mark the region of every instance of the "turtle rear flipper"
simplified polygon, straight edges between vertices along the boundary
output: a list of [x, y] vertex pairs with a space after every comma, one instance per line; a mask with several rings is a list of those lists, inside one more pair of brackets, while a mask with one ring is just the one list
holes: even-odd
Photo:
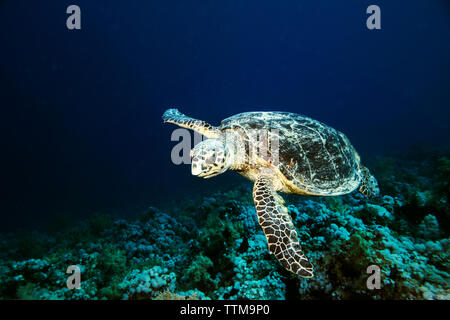
[[362, 177], [361, 178], [361, 182], [358, 190], [365, 196], [371, 198], [376, 197], [378, 196], [380, 192], [376, 178], [372, 175], [371, 175], [369, 171], [366, 167], [362, 167], [361, 170]]
[[201, 120], [194, 119], [187, 116], [178, 111], [178, 109], [169, 109], [164, 112], [162, 117], [164, 121], [175, 124], [181, 127], [187, 128], [195, 131], [209, 138], [218, 138], [221, 136], [221, 132], [217, 128], [212, 126], [206, 122]]
[[304, 254], [299, 243], [297, 233], [292, 222], [291, 218], [288, 213], [288, 209], [283, 204], [283, 200], [275, 191], [270, 177], [262, 176], [256, 180], [253, 190], [253, 197], [259, 223], [263, 230], [267, 239], [269, 251], [274, 255], [287, 270], [303, 277], [313, 277], [313, 267]]

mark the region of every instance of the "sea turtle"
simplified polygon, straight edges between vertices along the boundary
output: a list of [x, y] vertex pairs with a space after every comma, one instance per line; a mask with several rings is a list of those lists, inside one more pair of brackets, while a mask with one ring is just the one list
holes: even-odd
[[266, 236], [269, 250], [287, 270], [303, 277], [313, 277], [313, 266], [302, 251], [295, 229], [283, 199], [277, 192], [314, 196], [333, 196], [347, 194], [357, 189], [366, 196], [376, 196], [379, 192], [377, 181], [361, 163], [359, 155], [344, 134], [320, 122], [302, 115], [286, 112], [248, 112], [237, 114], [222, 121], [220, 127], [214, 127], [203, 121], [191, 118], [181, 113], [176, 109], [168, 109], [163, 115], [163, 120], [195, 131], [204, 135], [207, 139], [197, 144], [191, 152], [191, 170], [193, 175], [205, 178], [209, 178], [232, 169], [254, 182], [253, 197], [259, 222]]

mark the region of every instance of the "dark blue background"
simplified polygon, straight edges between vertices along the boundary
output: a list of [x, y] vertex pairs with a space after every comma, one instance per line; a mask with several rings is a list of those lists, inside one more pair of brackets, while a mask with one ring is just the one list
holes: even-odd
[[[189, 193], [215, 189], [220, 184], [239, 178], [229, 174], [207, 181], [192, 177], [188, 166], [174, 166], [170, 159], [170, 133], [176, 127], [162, 124], [161, 115], [166, 108], [176, 106], [189, 115], [217, 124], [224, 118], [236, 113], [253, 110], [281, 110], [301, 113], [322, 121], [346, 133], [365, 159], [390, 151], [402, 152], [413, 146], [431, 147], [447, 145], [449, 140], [450, 74], [450, 3], [444, 0], [426, 1], [267, 1], [169, 1], [42, 1], [0, 0], [0, 32], [1, 180], [2, 186], [1, 229], [10, 230], [63, 215], [85, 216], [94, 211], [131, 212], [138, 207], [151, 204], [162, 206]], [[366, 7], [377, 3], [382, 9], [382, 30], [369, 31], [366, 27]], [[66, 28], [66, 7], [71, 4], [80, 5], [82, 14], [82, 30], [70, 31]]]

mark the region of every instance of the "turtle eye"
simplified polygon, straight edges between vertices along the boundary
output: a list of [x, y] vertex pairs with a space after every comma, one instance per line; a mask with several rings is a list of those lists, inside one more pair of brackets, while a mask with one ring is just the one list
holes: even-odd
[[209, 164], [214, 164], [216, 160], [216, 159], [215, 155], [213, 155], [211, 156], [206, 159], [206, 163]]

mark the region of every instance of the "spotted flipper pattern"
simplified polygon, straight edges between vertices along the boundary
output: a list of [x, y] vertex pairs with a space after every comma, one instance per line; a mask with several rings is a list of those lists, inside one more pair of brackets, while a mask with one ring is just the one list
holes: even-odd
[[288, 213], [288, 209], [283, 205], [284, 201], [275, 191], [270, 177], [262, 176], [256, 180], [253, 190], [253, 197], [259, 223], [263, 230], [267, 239], [269, 251], [278, 259], [285, 269], [303, 277], [309, 278], [313, 276], [313, 266], [308, 260], [303, 252], [299, 243], [297, 233], [290, 217]]
[[164, 112], [163, 117], [164, 122], [167, 122], [175, 124], [181, 127], [187, 128], [195, 131], [200, 133], [208, 138], [218, 138], [221, 136], [221, 132], [217, 128], [212, 126], [206, 122], [189, 117], [183, 114], [176, 109], [169, 109]]
[[361, 177], [361, 182], [359, 187], [359, 191], [365, 196], [371, 198], [376, 197], [378, 196], [380, 191], [378, 185], [378, 183], [376, 179], [373, 175], [371, 175], [369, 171], [366, 167], [362, 167], [361, 169], [362, 179]]

